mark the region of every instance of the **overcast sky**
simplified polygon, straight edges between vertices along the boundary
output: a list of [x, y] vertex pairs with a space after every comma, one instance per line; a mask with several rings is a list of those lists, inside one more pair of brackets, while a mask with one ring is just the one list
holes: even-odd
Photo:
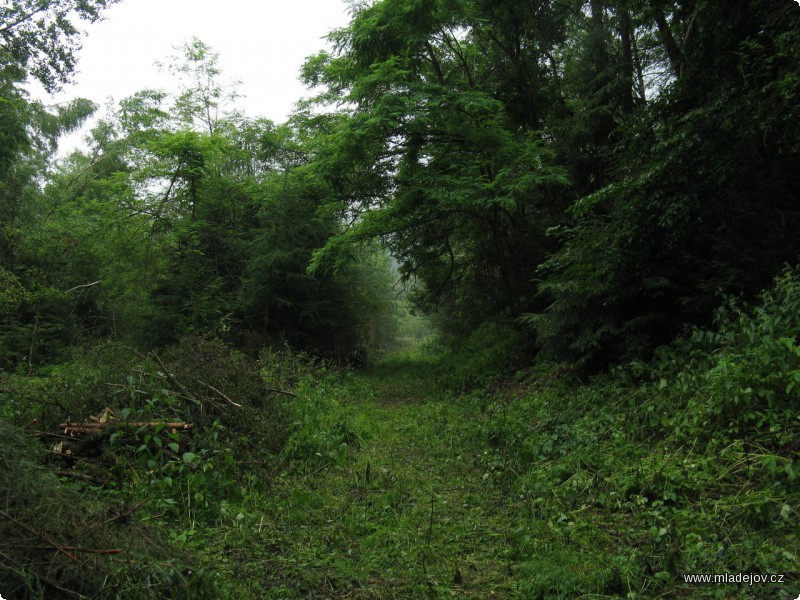
[[277, 122], [285, 120], [295, 103], [306, 91], [297, 78], [304, 58], [326, 47], [328, 43], [323, 38], [328, 32], [349, 22], [348, 5], [342, 0], [124, 0], [106, 12], [104, 21], [86, 27], [88, 34], [83, 40], [75, 83], [53, 98], [36, 91], [32, 92], [48, 104], [79, 96], [89, 98], [103, 107], [109, 97], [119, 100], [141, 89], [152, 88], [169, 89], [170, 78], [159, 72], [154, 63], [176, 53], [173, 48], [197, 36], [219, 53], [225, 80], [239, 79], [242, 83], [239, 90], [245, 97], [238, 100], [236, 106], [250, 117], [268, 117]]

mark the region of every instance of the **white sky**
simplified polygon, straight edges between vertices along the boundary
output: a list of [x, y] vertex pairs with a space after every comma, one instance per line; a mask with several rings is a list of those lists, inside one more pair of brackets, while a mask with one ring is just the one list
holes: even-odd
[[173, 48], [196, 36], [219, 53], [224, 81], [240, 79], [239, 91], [244, 97], [237, 99], [236, 107], [248, 116], [269, 118], [277, 122], [284, 121], [298, 99], [308, 94], [298, 79], [300, 68], [305, 58], [328, 46], [323, 37], [332, 30], [349, 22], [348, 5], [342, 0], [124, 0], [105, 12], [105, 21], [85, 26], [88, 35], [84, 37], [75, 82], [54, 98], [34, 89], [33, 94], [47, 104], [77, 97], [89, 98], [103, 107], [110, 96], [117, 101], [145, 88], [170, 89], [170, 78], [153, 64], [177, 53]]

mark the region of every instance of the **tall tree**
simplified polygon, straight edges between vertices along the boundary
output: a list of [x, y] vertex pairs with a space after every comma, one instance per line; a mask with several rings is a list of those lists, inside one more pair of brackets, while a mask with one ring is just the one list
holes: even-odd
[[15, 64], [38, 79], [48, 92], [54, 91], [69, 81], [76, 67], [76, 54], [80, 47], [79, 39], [81, 34], [75, 20], [81, 20], [91, 23], [100, 19], [104, 10], [121, 0], [13, 0], [0, 7], [0, 64]]
[[[63, 106], [46, 108], [37, 102], [31, 102], [21, 86], [31, 74], [49, 91], [54, 91], [68, 81], [74, 69], [80, 32], [75, 23], [76, 19], [92, 22], [100, 18], [102, 11], [116, 0], [15, 0], [0, 7], [0, 278], [12, 289], [10, 307], [0, 322], [0, 346], [16, 357], [27, 346], [29, 364], [36, 346], [48, 346], [47, 331], [59, 338], [59, 332], [70, 328], [63, 323], [70, 320], [69, 302], [58, 303], [60, 291], [47, 276], [50, 269], [39, 270], [44, 249], [39, 247], [32, 255], [34, 228], [48, 212], [46, 199], [42, 196], [40, 188], [48, 157], [54, 152], [58, 137], [80, 125], [96, 108], [88, 100], [77, 100]], [[9, 354], [0, 351], [0, 362], [7, 363]], [[63, 321], [58, 325], [46, 317], [47, 312], [57, 320]]]
[[[686, 323], [706, 323], [721, 294], [753, 296], [769, 283], [785, 261], [795, 262], [800, 254], [800, 244], [794, 232], [800, 225], [800, 211], [795, 200], [798, 193], [798, 110], [787, 98], [798, 95], [796, 63], [789, 58], [799, 51], [800, 12], [782, 3], [755, 0], [743, 3], [686, 3], [672, 7], [671, 14], [680, 15], [680, 25], [661, 23], [663, 5], [655, 5], [654, 17], [675, 75], [667, 88], [645, 111], [625, 124], [623, 144], [616, 152], [619, 166], [613, 180], [573, 206], [574, 225], [562, 232], [564, 246], [544, 264], [548, 273], [543, 288], [552, 303], [544, 314], [532, 317], [542, 344], [562, 356], [581, 356], [597, 364], [649, 352], [656, 345], [667, 341]], [[680, 30], [680, 56], [670, 47], [676, 30]]]
[[334, 34], [338, 56], [317, 56], [306, 65], [306, 81], [328, 86], [322, 100], [342, 94], [354, 107], [331, 138], [326, 157], [319, 165], [337, 193], [332, 202], [351, 226], [344, 235], [327, 246], [328, 250], [343, 246], [340, 242], [380, 236], [400, 260], [403, 274], [419, 282], [416, 298], [421, 305], [446, 309], [453, 327], [466, 330], [488, 315], [507, 319], [532, 302], [534, 289], [530, 281], [535, 266], [550, 249], [543, 232], [558, 219], [568, 192], [563, 170], [553, 165], [553, 154], [546, 138], [538, 131], [558, 100], [544, 64], [564, 30], [558, 7], [545, 2], [522, 6], [511, 2], [438, 2], [407, 0], [386, 0], [358, 9], [349, 27]]

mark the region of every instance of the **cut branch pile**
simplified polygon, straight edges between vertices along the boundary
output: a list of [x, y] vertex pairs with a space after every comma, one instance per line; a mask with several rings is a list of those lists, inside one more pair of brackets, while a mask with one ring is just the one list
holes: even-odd
[[73, 457], [81, 454], [84, 446], [81, 442], [107, 437], [118, 431], [140, 431], [144, 429], [151, 429], [155, 431], [166, 431], [172, 434], [177, 434], [183, 432], [190, 432], [193, 428], [193, 424], [180, 421], [128, 421], [117, 419], [111, 409], [105, 408], [100, 415], [91, 418], [85, 422], [74, 423], [69, 420], [58, 425], [59, 432], [46, 435], [61, 438], [50, 450], [54, 453]]
[[188, 598], [215, 597], [194, 592], [174, 593], [194, 585], [196, 580], [204, 590], [212, 585], [209, 577], [199, 572], [186, 555], [171, 547], [145, 525], [127, 517], [138, 507], [110, 502], [102, 493], [85, 489], [78, 490], [55, 477], [38, 448], [20, 430], [0, 420], [0, 536], [0, 594], [7, 598], [110, 598], [125, 590], [125, 597], [150, 598], [173, 597]]
[[80, 423], [73, 423], [67, 422], [59, 424], [59, 428], [65, 434], [109, 434], [114, 431], [121, 429], [130, 429], [151, 428], [156, 429], [160, 427], [165, 429], [172, 433], [177, 433], [180, 431], [190, 431], [193, 427], [192, 423], [176, 422], [161, 422], [157, 421], [143, 422], [128, 422], [115, 420], [103, 423], [90, 422]]

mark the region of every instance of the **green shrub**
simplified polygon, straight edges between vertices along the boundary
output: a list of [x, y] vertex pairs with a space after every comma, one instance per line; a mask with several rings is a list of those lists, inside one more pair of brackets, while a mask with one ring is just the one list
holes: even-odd
[[37, 422], [39, 429], [52, 428], [69, 417], [76, 421], [99, 412], [108, 405], [113, 389], [112, 385], [124, 382], [132, 367], [139, 359], [135, 351], [117, 342], [107, 341], [88, 346], [79, 346], [74, 348], [68, 361], [43, 369], [31, 377], [20, 374], [0, 374], [0, 406], [4, 407], [4, 415], [19, 423]]
[[180, 412], [181, 401], [169, 389], [149, 387], [143, 374], [139, 380], [130, 375], [125, 392], [130, 405], [118, 410], [117, 416], [120, 421], [138, 423], [157, 423], [154, 427], [120, 428], [110, 435], [107, 453], [112, 475], [110, 486], [128, 502], [144, 505], [146, 510], [162, 519], [193, 530], [197, 522], [214, 524], [223, 502], [241, 499], [240, 470], [236, 465], [233, 448], [224, 444], [225, 436], [220, 435], [223, 428], [219, 421], [192, 423], [197, 429], [197, 433], [170, 431], [165, 424], [175, 419]]
[[[515, 541], [522, 560], [519, 584], [527, 597], [567, 598], [584, 595], [637, 598], [677, 596], [741, 598], [791, 597], [800, 551], [794, 517], [800, 500], [797, 493], [797, 441], [800, 431], [797, 373], [800, 368], [797, 333], [800, 329], [800, 278], [796, 269], [786, 269], [756, 307], [746, 308], [730, 301], [717, 312], [716, 330], [695, 330], [658, 351], [652, 362], [634, 362], [579, 387], [548, 382], [545, 373], [493, 391], [481, 418], [481, 431], [495, 463], [502, 463], [506, 486], [522, 505]], [[752, 588], [685, 586], [681, 573], [787, 573], [789, 586]]]
[[649, 387], [672, 395], [677, 407], [689, 403], [683, 422], [677, 424], [686, 437], [699, 437], [704, 440], [719, 434], [726, 438], [767, 436], [770, 445], [775, 448], [785, 447], [793, 442], [794, 432], [800, 425], [797, 416], [800, 411], [800, 347], [798, 335], [800, 331], [800, 276], [797, 269], [787, 268], [775, 281], [774, 287], [762, 294], [760, 305], [751, 308], [743, 307], [731, 299], [716, 312], [716, 330], [696, 330], [659, 351], [650, 368], [634, 367], [647, 372], [654, 382]]
[[514, 372], [525, 360], [525, 342], [521, 334], [514, 328], [508, 324], [496, 322], [485, 322], [478, 327], [465, 339], [459, 339], [456, 343], [450, 344], [445, 340], [438, 343], [443, 347], [440, 351], [441, 355], [439, 381], [443, 386], [455, 390], [464, 391], [487, 385], [493, 381]]
[[290, 434], [282, 454], [283, 461], [292, 469], [308, 472], [343, 463], [346, 459], [351, 448], [359, 448], [361, 439], [342, 396], [344, 392], [340, 380], [341, 375], [334, 372], [328, 372], [324, 365], [319, 365], [314, 376], [308, 376], [300, 380], [296, 388], [296, 396], [285, 405], [291, 420], [289, 429]]

